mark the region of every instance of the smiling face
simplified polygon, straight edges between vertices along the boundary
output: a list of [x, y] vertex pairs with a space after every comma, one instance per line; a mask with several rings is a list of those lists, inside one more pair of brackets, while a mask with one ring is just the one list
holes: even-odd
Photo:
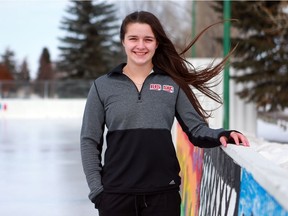
[[127, 57], [127, 64], [134, 64], [138, 66], [145, 65], [152, 65], [152, 58], [154, 55], [155, 51], [157, 47], [157, 42], [154, 33], [153, 33], [151, 28], [148, 24], [138, 23], [131, 23], [127, 25], [125, 34], [124, 38], [122, 42], [123, 46], [124, 46]]

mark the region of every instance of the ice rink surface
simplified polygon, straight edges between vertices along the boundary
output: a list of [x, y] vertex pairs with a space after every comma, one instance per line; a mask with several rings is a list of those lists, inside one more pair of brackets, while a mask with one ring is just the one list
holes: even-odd
[[[0, 216], [98, 216], [98, 212], [88, 198], [89, 191], [82, 168], [80, 153], [80, 135], [81, 119], [76, 118], [54, 119], [45, 118], [41, 119], [10, 119], [0, 118]], [[254, 139], [251, 147], [270, 160], [283, 167], [288, 169], [288, 162], [287, 157], [288, 149], [288, 145], [275, 143], [270, 143]], [[263, 124], [260, 128], [263, 136], [271, 135], [270, 139], [279, 138], [287, 139], [287, 131], [278, 131], [271, 133], [272, 129]]]
[[95, 210], [93, 205], [88, 199], [88, 195], [89, 191], [86, 182], [81, 163], [79, 138], [81, 123], [81, 119], [0, 119], [0, 216], [7, 216], [92, 216], [98, 216], [97, 210]]

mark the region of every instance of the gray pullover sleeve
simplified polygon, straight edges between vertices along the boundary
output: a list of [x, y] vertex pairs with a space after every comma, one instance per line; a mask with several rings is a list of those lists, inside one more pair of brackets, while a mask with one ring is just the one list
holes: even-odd
[[101, 179], [101, 172], [102, 168], [101, 161], [101, 156], [103, 140], [104, 122], [104, 110], [98, 94], [97, 89], [95, 82], [94, 82], [90, 89], [87, 99], [84, 113], [83, 118], [81, 132], [80, 140], [81, 144], [81, 153], [83, 169], [86, 176], [87, 182], [90, 189], [89, 198], [93, 202], [96, 196], [100, 194], [103, 190]]
[[193, 145], [205, 148], [210, 148], [220, 146], [221, 144], [219, 140], [222, 135], [223, 135], [229, 138], [231, 131], [226, 131], [222, 128], [216, 129], [209, 128], [207, 123], [203, 119], [196, 111], [186, 95], [182, 89], [179, 89], [177, 101], [176, 106], [176, 117], [183, 130], [187, 135], [190, 141]]

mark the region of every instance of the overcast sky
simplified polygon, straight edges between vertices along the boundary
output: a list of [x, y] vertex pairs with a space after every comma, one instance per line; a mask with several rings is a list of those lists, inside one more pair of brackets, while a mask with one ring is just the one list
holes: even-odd
[[[60, 23], [63, 17], [67, 14], [65, 10], [69, 4], [69, 0], [0, 0], [0, 54], [3, 55], [7, 47], [15, 53], [15, 59], [20, 65], [26, 57], [27, 60], [31, 77], [35, 78], [39, 65], [39, 59], [43, 48], [47, 47], [50, 53], [51, 59], [53, 61], [57, 60], [60, 52], [57, 47], [60, 45], [59, 37], [63, 37], [66, 33], [60, 29]], [[127, 0], [108, 0], [111, 2], [117, 3], [119, 5], [123, 6], [130, 2], [140, 1], [142, 0], [133, 0], [135, 1]], [[162, 0], [153, 0], [159, 2], [158, 6], [161, 6], [160, 2], [162, 3], [169, 2]], [[123, 15], [119, 9], [119, 18], [123, 18]], [[140, 10], [143, 8], [135, 8], [134, 9]], [[178, 5], [180, 0], [176, 1]]]
[[15, 58], [18, 64], [21, 64], [25, 57], [27, 59], [32, 78], [35, 77], [38, 66], [38, 62], [43, 48], [46, 47], [49, 49], [52, 61], [56, 59], [59, 52], [57, 48], [59, 41], [58, 37], [62, 36], [64, 32], [59, 29], [60, 22], [65, 13], [65, 9], [67, 6], [68, 0], [0, 0], [0, 27], [1, 31], [0, 38], [0, 54], [2, 55], [7, 48], [15, 52]]

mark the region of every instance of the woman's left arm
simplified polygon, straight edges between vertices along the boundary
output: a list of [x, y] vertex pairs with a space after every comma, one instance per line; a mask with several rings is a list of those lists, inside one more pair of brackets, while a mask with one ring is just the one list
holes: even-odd
[[227, 146], [228, 143], [240, 145], [240, 143], [244, 146], [249, 146], [249, 142], [245, 136], [239, 132], [235, 130], [226, 130], [222, 128], [216, 129], [209, 128], [208, 124], [204, 120], [196, 111], [186, 95], [183, 90], [179, 89], [176, 105], [176, 117], [183, 130], [187, 135], [191, 143], [196, 146], [203, 148], [211, 148], [219, 146]]

